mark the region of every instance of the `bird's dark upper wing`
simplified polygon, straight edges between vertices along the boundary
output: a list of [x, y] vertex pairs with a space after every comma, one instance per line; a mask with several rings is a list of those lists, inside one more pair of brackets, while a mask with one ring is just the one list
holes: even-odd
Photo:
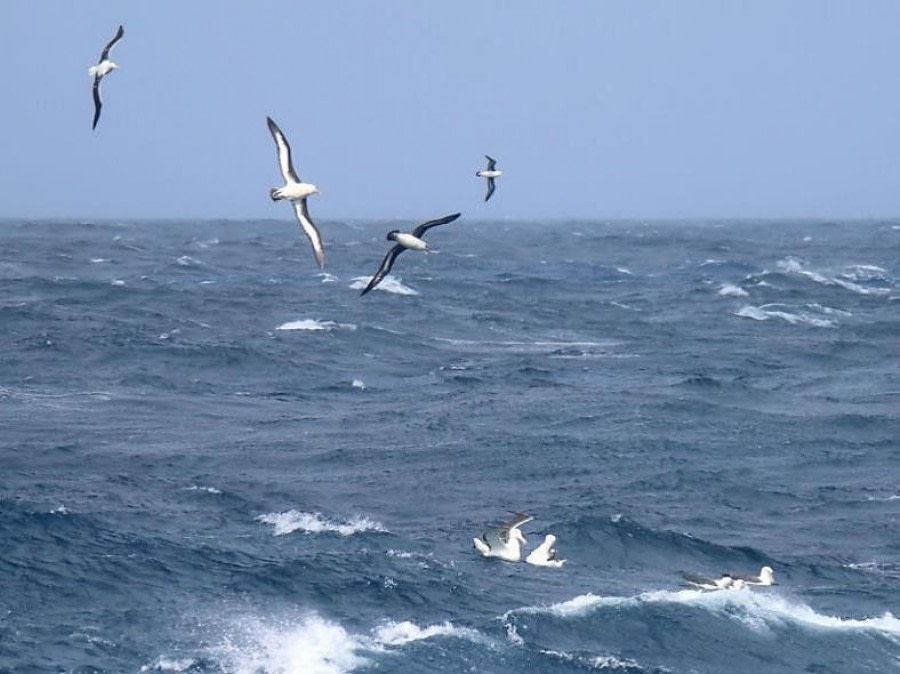
[[412, 230], [412, 235], [420, 239], [424, 233], [429, 229], [433, 227], [449, 223], [460, 217], [460, 212], [440, 218], [426, 222], [419, 225]]
[[493, 171], [495, 168], [496, 164], [496, 160], [491, 157], [487, 155], [485, 155], [485, 156], [488, 161], [488, 165], [487, 170]]
[[485, 202], [489, 200], [495, 190], [495, 178], [488, 178], [487, 180], [488, 188], [487, 193], [485, 198]]
[[101, 62], [107, 59], [110, 51], [115, 44], [123, 37], [124, 33], [124, 29], [122, 25], [120, 25], [113, 39], [106, 45], [101, 54], [99, 62]]
[[280, 169], [285, 182], [301, 182], [293, 167], [291, 156], [291, 148], [285, 136], [275, 122], [269, 117], [267, 117], [267, 124], [270, 131], [276, 144]]
[[380, 283], [383, 279], [390, 271], [397, 256], [405, 250], [404, 246], [398, 244], [391, 248], [382, 261], [379, 268], [366, 287], [361, 291], [361, 296], [366, 294]]
[[95, 77], [93, 88], [93, 98], [95, 109], [93, 120], [92, 129], [95, 129], [100, 117], [102, 102], [100, 92], [100, 82], [102, 78], [99, 77]]
[[713, 579], [684, 571], [682, 574], [683, 579], [688, 583], [700, 586], [714, 586], [715, 582]]

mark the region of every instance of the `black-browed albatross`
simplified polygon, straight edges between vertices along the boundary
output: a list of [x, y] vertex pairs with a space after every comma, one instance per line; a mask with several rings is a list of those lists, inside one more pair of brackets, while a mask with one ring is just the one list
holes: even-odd
[[298, 222], [311, 243], [316, 261], [321, 269], [324, 265], [324, 250], [321, 236], [309, 214], [307, 204], [307, 197], [321, 192], [314, 184], [302, 182], [295, 171], [292, 162], [290, 145], [278, 126], [271, 118], [267, 116], [267, 124], [276, 144], [280, 169], [285, 183], [283, 187], [270, 189], [269, 195], [273, 201], [288, 200], [292, 202]]
[[124, 36], [124, 27], [120, 25], [115, 35], [103, 50], [97, 65], [90, 67], [88, 71], [90, 75], [94, 78], [93, 85], [93, 99], [95, 108], [92, 126], [92, 129], [95, 129], [100, 118], [102, 103], [100, 88], [100, 83], [104, 76], [113, 70], [120, 67], [109, 59], [109, 54], [114, 45]]
[[496, 160], [488, 155], [484, 155], [488, 161], [488, 165], [486, 169], [477, 171], [476, 174], [477, 177], [482, 177], [487, 179], [487, 192], [484, 200], [485, 202], [490, 199], [495, 190], [495, 179], [502, 175], [502, 171], [497, 169], [496, 168]]
[[405, 233], [398, 230], [392, 230], [387, 234], [386, 239], [398, 242], [386, 255], [382, 261], [380, 266], [365, 288], [361, 291], [361, 296], [366, 294], [378, 285], [390, 271], [397, 256], [407, 249], [421, 250], [427, 253], [431, 250], [426, 242], [421, 238], [427, 230], [433, 227], [449, 223], [460, 217], [461, 213], [455, 213], [441, 218], [425, 222], [414, 228], [411, 233]]

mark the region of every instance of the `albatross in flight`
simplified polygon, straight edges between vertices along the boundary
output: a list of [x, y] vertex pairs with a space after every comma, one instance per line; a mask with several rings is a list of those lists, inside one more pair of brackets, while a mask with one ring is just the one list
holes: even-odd
[[272, 201], [287, 200], [292, 202], [298, 222], [311, 243], [316, 261], [321, 269], [324, 265], [324, 251], [321, 236], [309, 214], [307, 204], [307, 197], [313, 194], [319, 194], [320, 190], [314, 184], [302, 182], [295, 171], [292, 162], [290, 145], [278, 126], [271, 118], [267, 116], [267, 124], [276, 144], [280, 169], [286, 185], [279, 188], [272, 188], [269, 193]]
[[109, 59], [109, 54], [114, 45], [124, 36], [124, 27], [120, 25], [115, 35], [103, 50], [97, 65], [90, 67], [88, 71], [90, 76], [94, 77], [93, 84], [93, 98], [95, 110], [93, 120], [92, 129], [95, 129], [100, 118], [102, 103], [100, 88], [100, 84], [105, 75], [115, 69], [120, 67]]
[[475, 176], [486, 178], [487, 182], [487, 192], [484, 202], [488, 201], [491, 197], [495, 190], [495, 179], [502, 175], [502, 171], [497, 169], [496, 168], [496, 160], [488, 155], [484, 155], [488, 161], [488, 165], [486, 169], [477, 171]]
[[523, 513], [517, 513], [513, 519], [501, 526], [485, 533], [479, 538], [473, 538], [474, 547], [485, 557], [494, 557], [505, 561], [518, 562], [521, 557], [521, 545], [525, 544], [526, 540], [519, 527], [528, 522], [533, 521], [533, 517]]
[[398, 230], [392, 230], [387, 234], [386, 239], [397, 242], [395, 246], [388, 252], [382, 261], [380, 266], [365, 288], [361, 291], [361, 296], [366, 294], [378, 285], [390, 271], [397, 256], [406, 249], [421, 250], [427, 253], [431, 251], [427, 243], [421, 238], [427, 230], [433, 227], [449, 223], [460, 217], [461, 213], [455, 213], [441, 218], [425, 222], [414, 228], [411, 233], [405, 233]]

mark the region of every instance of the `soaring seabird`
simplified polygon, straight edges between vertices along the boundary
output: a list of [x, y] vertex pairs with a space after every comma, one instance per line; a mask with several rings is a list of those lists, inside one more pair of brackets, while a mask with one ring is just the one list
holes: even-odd
[[486, 178], [488, 187], [485, 202], [490, 199], [495, 190], [495, 179], [502, 175], [502, 171], [497, 169], [496, 168], [496, 160], [487, 155], [484, 155], [488, 161], [488, 165], [486, 169], [477, 171], [475, 176]]
[[307, 197], [321, 192], [314, 184], [302, 182], [293, 168], [290, 145], [278, 126], [271, 118], [267, 116], [267, 124], [277, 146], [279, 165], [285, 183], [283, 187], [270, 189], [270, 198], [275, 201], [287, 199], [292, 202], [296, 217], [302, 229], [311, 242], [316, 261], [321, 269], [324, 265], [324, 251], [320, 233], [313, 222], [309, 214], [307, 204]]
[[93, 98], [95, 109], [93, 120], [92, 129], [95, 129], [99, 120], [102, 106], [102, 102], [100, 90], [100, 83], [104, 76], [113, 70], [120, 67], [109, 59], [109, 54], [112, 48], [124, 35], [124, 27], [120, 25], [114, 37], [105, 47], [102, 52], [97, 65], [90, 67], [88, 73], [94, 78], [93, 85]]
[[521, 545], [525, 544], [526, 540], [519, 528], [534, 518], [524, 513], [517, 513], [513, 519], [500, 527], [484, 533], [480, 538], [473, 538], [474, 547], [485, 557], [494, 557], [505, 561], [518, 562], [521, 557]]
[[553, 534], [547, 534], [543, 543], [536, 548], [527, 556], [525, 561], [530, 564], [537, 566], [552, 567], [562, 567], [566, 560], [558, 559], [557, 552], [553, 546], [557, 539]]
[[431, 251], [427, 243], [421, 238], [427, 230], [433, 227], [449, 223], [460, 217], [461, 213], [455, 213], [438, 219], [425, 222], [414, 228], [411, 233], [405, 233], [398, 230], [392, 230], [387, 234], [386, 239], [398, 242], [385, 256], [379, 268], [368, 284], [361, 292], [361, 296], [367, 293], [379, 284], [390, 271], [397, 256], [407, 249], [421, 250], [427, 252]]
[[736, 581], [738, 580], [742, 581], [748, 585], [760, 585], [767, 586], [775, 584], [774, 577], [774, 572], [771, 566], [763, 566], [760, 571], [759, 575], [746, 575], [730, 573], [728, 575]]

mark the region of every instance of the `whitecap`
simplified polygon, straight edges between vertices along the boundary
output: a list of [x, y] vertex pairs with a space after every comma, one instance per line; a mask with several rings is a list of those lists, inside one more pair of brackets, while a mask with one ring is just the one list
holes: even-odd
[[202, 262], [197, 259], [190, 256], [185, 255], [176, 259], [176, 263], [180, 266], [184, 266], [189, 267], [202, 265]]
[[758, 307], [747, 305], [735, 313], [736, 316], [748, 318], [759, 321], [765, 321], [771, 318], [779, 318], [793, 325], [804, 324], [814, 327], [829, 328], [836, 327], [837, 323], [835, 320], [816, 317], [806, 312], [793, 313], [774, 309], [767, 308], [781, 305], [765, 305]]
[[296, 330], [305, 331], [329, 331], [335, 329], [345, 329], [354, 330], [358, 327], [354, 324], [345, 324], [332, 321], [322, 321], [314, 319], [301, 319], [303, 320], [290, 321], [278, 326], [275, 330], [290, 331]]
[[885, 295], [891, 292], [891, 288], [877, 287], [868, 287], [860, 285], [854, 281], [885, 281], [883, 274], [887, 274], [882, 268], [872, 265], [851, 265], [846, 273], [837, 276], [829, 277], [818, 272], [809, 270], [804, 267], [801, 261], [793, 257], [789, 257], [777, 262], [778, 266], [783, 272], [801, 275], [823, 285], [840, 287], [862, 295]]
[[718, 290], [718, 295], [722, 296], [739, 297], [744, 297], [748, 296], [747, 291], [740, 287], [732, 284], [725, 284]]
[[893, 637], [900, 637], [900, 620], [888, 611], [878, 617], [848, 618], [821, 614], [808, 605], [791, 601], [771, 592], [762, 592], [746, 589], [732, 591], [706, 592], [698, 590], [662, 590], [646, 592], [633, 597], [603, 596], [588, 593], [560, 603], [543, 606], [531, 606], [512, 610], [501, 616], [505, 622], [514, 614], [546, 614], [564, 618], [581, 617], [601, 608], [619, 608], [644, 604], [676, 604], [701, 608], [744, 623], [755, 629], [765, 629], [787, 623], [792, 623], [809, 628], [840, 631], [866, 631], [883, 633]]
[[90, 261], [91, 263], [96, 264], [107, 263], [111, 262], [111, 260], [107, 258], [91, 258]]
[[195, 485], [185, 488], [186, 491], [191, 491], [202, 492], [217, 495], [222, 494], [222, 491], [219, 489], [214, 487]]
[[337, 623], [312, 613], [300, 621], [268, 624], [258, 620], [246, 620], [237, 626], [212, 653], [226, 671], [232, 671], [238, 674], [257, 674], [261, 672], [301, 672], [305, 674], [345, 674], [370, 664], [367, 655], [391, 652], [412, 643], [434, 638], [460, 638], [478, 642], [492, 643], [475, 629], [454, 626], [449, 622], [421, 627], [409, 621], [383, 623], [368, 634], [353, 634]]
[[[398, 278], [388, 275], [372, 290], [379, 290], [394, 294], [410, 296], [419, 296], [419, 292], [403, 284]], [[349, 287], [352, 289], [360, 290], [366, 287], [370, 281], [372, 277], [366, 276], [362, 277], [355, 277]]]
[[124, 287], [127, 285], [125, 281], [120, 279], [113, 279], [109, 284], [115, 287]]
[[366, 387], [365, 383], [362, 380], [358, 379], [353, 379], [351, 383], [352, 388], [358, 388], [356, 389], [364, 390]]
[[145, 665], [141, 667], [140, 672], [182, 672], [188, 670], [196, 664], [196, 660], [192, 659], [176, 659], [161, 657], [152, 665]]
[[271, 513], [258, 516], [257, 521], [274, 526], [274, 535], [278, 536], [292, 533], [299, 530], [305, 533], [337, 533], [343, 536], [348, 536], [367, 531], [384, 532], [385, 530], [381, 524], [368, 518], [360, 516], [343, 521], [336, 521], [327, 519], [319, 512], [301, 512], [293, 509], [282, 513]]
[[332, 274], [325, 272], [323, 272], [317, 275], [322, 279], [322, 283], [330, 283], [338, 281], [338, 277]]

